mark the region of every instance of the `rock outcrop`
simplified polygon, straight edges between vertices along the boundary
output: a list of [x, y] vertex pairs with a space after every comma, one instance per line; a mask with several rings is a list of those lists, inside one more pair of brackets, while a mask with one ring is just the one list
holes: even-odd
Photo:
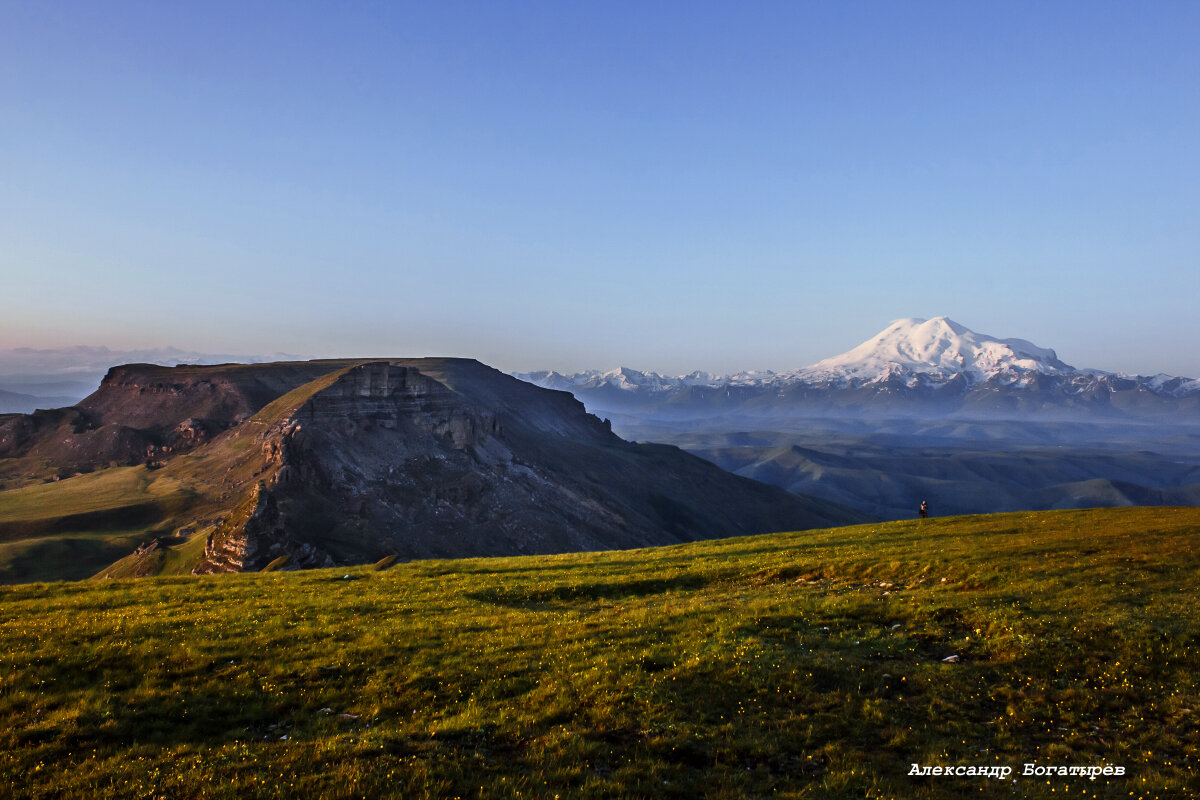
[[196, 448], [253, 415], [272, 400], [327, 373], [357, 362], [345, 360], [248, 365], [242, 364], [167, 367], [142, 364], [114, 367], [107, 373], [98, 390], [74, 407], [0, 416], [0, 479], [44, 480], [55, 475], [94, 470], [114, 464], [128, 465], [147, 461], [158, 464], [169, 457]]
[[[105, 574], [139, 575], [184, 567], [200, 573], [256, 570], [274, 562], [297, 568], [373, 562], [385, 557], [416, 558], [507, 555], [627, 548], [862, 521], [862, 515], [733, 475], [671, 446], [626, 443], [570, 394], [536, 387], [469, 359], [388, 359], [168, 368], [141, 365], [113, 368], [98, 391], [77, 407], [0, 418], [0, 479], [27, 484], [133, 464], [108, 486], [121, 488], [93, 514], [44, 520], [41, 528], [83, 530], [94, 519], [117, 530], [119, 521], [145, 520], [146, 539], [163, 538], [163, 550], [143, 550], [112, 566]], [[89, 482], [65, 481], [76, 494]], [[193, 537], [204, 536], [203, 551], [191, 544]]]
[[349, 368], [257, 435], [259, 482], [209, 538], [198, 573], [258, 569], [286, 554], [290, 568], [370, 562], [389, 555], [408, 558], [503, 555], [636, 547], [750, 533], [828, 525], [860, 519], [844, 508], [825, 506], [728, 473], [672, 447], [626, 443], [566, 393], [542, 390], [467, 359], [365, 362]]

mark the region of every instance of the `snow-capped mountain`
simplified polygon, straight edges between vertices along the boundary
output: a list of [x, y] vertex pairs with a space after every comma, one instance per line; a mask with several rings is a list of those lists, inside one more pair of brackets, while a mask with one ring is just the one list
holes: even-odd
[[1179, 412], [1200, 416], [1200, 381], [1161, 375], [1151, 377], [1116, 375], [1098, 370], [1078, 369], [1060, 360], [1055, 351], [1018, 338], [1002, 339], [975, 332], [944, 316], [927, 320], [914, 318], [896, 320], [878, 334], [847, 352], [788, 372], [742, 372], [726, 376], [697, 372], [681, 376], [667, 376], [624, 368], [604, 372], [590, 371], [566, 375], [555, 372], [535, 372], [516, 375], [540, 386], [572, 392], [594, 412], [633, 412], [688, 416], [738, 412], [775, 416], [792, 416], [872, 413], [1035, 416], [1088, 414], [1112, 417], [1163, 417]]
[[846, 353], [826, 359], [790, 374], [792, 378], [814, 381], [850, 380], [880, 380], [894, 374], [914, 375], [922, 374], [934, 379], [949, 380], [961, 374], [969, 383], [977, 384], [999, 376], [1018, 377], [1024, 373], [1060, 375], [1078, 371], [1059, 360], [1054, 350], [1042, 348], [1022, 339], [999, 339], [974, 332], [944, 316], [928, 320], [909, 318], [894, 321], [880, 333]]

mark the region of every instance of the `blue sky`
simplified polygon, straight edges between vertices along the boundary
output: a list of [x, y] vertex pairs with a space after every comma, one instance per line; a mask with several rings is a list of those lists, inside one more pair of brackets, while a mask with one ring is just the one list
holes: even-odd
[[331, 355], [468, 355], [505, 369], [632, 367], [670, 372], [798, 367], [848, 349], [899, 317], [948, 315], [978, 332], [1031, 339], [1076, 366], [1200, 376], [1200, 47], [1200, 5], [1193, 3], [621, 3], [51, 3], [15, 1], [0, 7], [0, 347], [102, 344], [119, 348], [173, 346], [202, 351]]

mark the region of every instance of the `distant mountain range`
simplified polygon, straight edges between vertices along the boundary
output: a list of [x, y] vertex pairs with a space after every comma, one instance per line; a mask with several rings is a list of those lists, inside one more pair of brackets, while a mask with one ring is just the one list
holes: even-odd
[[906, 318], [895, 321], [878, 334], [848, 352], [788, 372], [754, 371], [718, 376], [700, 372], [674, 377], [624, 368], [564, 375], [550, 370], [515, 375], [541, 387], [570, 391], [597, 414], [613, 413], [679, 419], [737, 415], [758, 417], [949, 416], [964, 418], [1052, 418], [1162, 419], [1183, 415], [1200, 421], [1200, 381], [1189, 378], [1116, 374], [1093, 369], [1078, 369], [1060, 360], [1054, 351], [1017, 338], [1001, 339], [977, 333], [944, 316], [931, 319]]

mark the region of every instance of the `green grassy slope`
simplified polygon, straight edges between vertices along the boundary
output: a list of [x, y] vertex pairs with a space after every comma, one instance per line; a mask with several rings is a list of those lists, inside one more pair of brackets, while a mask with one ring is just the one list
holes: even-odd
[[112, 468], [56, 482], [28, 486], [0, 492], [0, 582], [87, 578], [105, 565], [123, 557], [155, 531], [170, 529], [172, 519], [194, 507], [197, 495], [193, 487], [163, 473], [139, 466]]
[[[226, 514], [262, 475], [263, 461], [256, 437], [289, 416], [317, 392], [333, 383], [349, 368], [338, 361], [339, 368], [277, 398], [239, 426], [194, 451], [174, 457], [160, 470], [139, 466], [109, 468], [63, 480], [0, 491], [0, 584], [35, 580], [87, 578], [100, 572], [116, 577], [187, 573], [203, 556], [203, 535], [212, 528], [196, 521]], [[155, 537], [172, 535], [183, 526], [195, 532], [188, 541], [142, 557], [132, 555], [133, 549]]]
[[[1200, 509], [1135, 508], [951, 518], [744, 538], [647, 550], [525, 558], [415, 562], [390, 568], [15, 586], [0, 591], [0, 793], [18, 797], [166, 796], [171, 797], [768, 797], [1186, 797], [1199, 777], [1200, 621], [1193, 612], [1200, 583]], [[911, 763], [956, 766], [1123, 766], [1122, 778], [909, 777]]]

